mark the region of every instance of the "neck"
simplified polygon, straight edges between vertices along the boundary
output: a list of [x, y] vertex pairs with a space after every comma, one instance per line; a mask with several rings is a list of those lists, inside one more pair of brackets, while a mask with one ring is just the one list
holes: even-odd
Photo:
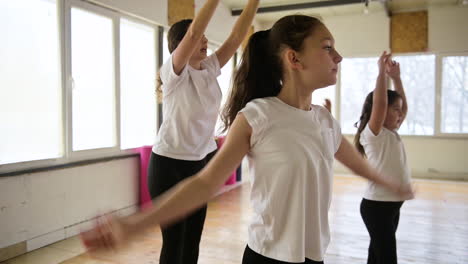
[[191, 59], [193, 58], [191, 58], [188, 63], [191, 67], [197, 70], [201, 70], [201, 60]]
[[297, 108], [302, 110], [306, 110], [306, 111], [310, 110], [311, 102], [311, 92], [307, 89], [299, 84], [296, 84], [292, 81], [285, 81], [281, 90], [277, 97], [284, 102], [289, 105]]

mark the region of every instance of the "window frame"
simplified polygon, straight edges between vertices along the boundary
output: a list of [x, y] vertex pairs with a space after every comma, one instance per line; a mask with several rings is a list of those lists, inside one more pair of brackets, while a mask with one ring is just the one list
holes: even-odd
[[[66, 167], [70, 165], [86, 162], [92, 162], [96, 160], [112, 159], [131, 156], [135, 153], [134, 148], [126, 149], [121, 149], [121, 123], [120, 94], [120, 22], [122, 18], [137, 23], [143, 24], [153, 28], [155, 33], [155, 51], [156, 71], [159, 71], [160, 65], [162, 35], [161, 31], [164, 26], [101, 5], [79, 0], [56, 0], [57, 21], [58, 27], [59, 56], [60, 82], [62, 94], [61, 108], [62, 114], [62, 150], [63, 154], [61, 157], [46, 159], [24, 161], [0, 165], [0, 177], [4, 177], [37, 171], [46, 171], [50, 169]], [[72, 151], [72, 91], [73, 81], [71, 77], [71, 12], [72, 8], [76, 8], [99, 15], [106, 17], [112, 20], [114, 65], [115, 117], [114, 127], [115, 139], [115, 146], [111, 147]], [[157, 103], [156, 106], [156, 118], [158, 119], [159, 112]], [[156, 131], [158, 131], [158, 120], [156, 122]]]
[[441, 120], [442, 116], [442, 92], [443, 86], [442, 88], [443, 80], [442, 76], [443, 70], [443, 58], [447, 57], [458, 56], [464, 56], [468, 57], [468, 51], [460, 52], [441, 52], [436, 54], [436, 94], [435, 98], [436, 102], [435, 121], [436, 126], [435, 133], [435, 137], [439, 138], [456, 139], [468, 139], [468, 133], [446, 133], [442, 132], [442, 124]]

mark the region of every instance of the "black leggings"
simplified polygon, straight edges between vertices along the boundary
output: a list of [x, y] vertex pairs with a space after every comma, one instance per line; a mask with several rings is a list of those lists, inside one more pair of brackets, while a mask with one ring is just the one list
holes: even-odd
[[[286, 262], [273, 259], [269, 258], [257, 253], [251, 249], [247, 246], [246, 246], [243, 257], [242, 264], [293, 264], [290, 262]], [[321, 261], [319, 262], [308, 259], [307, 258], [305, 262], [298, 263], [301, 264], [322, 264], [325, 262]]]
[[[200, 242], [206, 214], [207, 206], [205, 205], [184, 218], [169, 226], [161, 227], [163, 241], [162, 246], [159, 263], [164, 264], [196, 264], [198, 260]], [[178, 160], [152, 153], [148, 170], [148, 186], [150, 195], [153, 199], [171, 188], [181, 181], [195, 174], [201, 170], [215, 154], [215, 151], [206, 156], [203, 160], [198, 161]]]
[[400, 209], [403, 203], [404, 202], [386, 202], [363, 199], [360, 206], [360, 210], [362, 218], [370, 235], [370, 243], [368, 251], [368, 257], [367, 264], [397, 264], [397, 258], [396, 239], [395, 234], [398, 226], [400, 214]]

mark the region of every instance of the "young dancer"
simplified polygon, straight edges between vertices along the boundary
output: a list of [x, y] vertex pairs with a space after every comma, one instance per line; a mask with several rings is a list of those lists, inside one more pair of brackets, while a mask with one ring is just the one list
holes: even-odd
[[[379, 71], [375, 90], [368, 95], [364, 104], [355, 141], [356, 147], [363, 156], [367, 156], [368, 162], [381, 173], [386, 176], [406, 184], [410, 184], [410, 172], [403, 143], [397, 131], [406, 116], [408, 110], [407, 103], [400, 75], [399, 63], [391, 60], [391, 55], [384, 52], [378, 61]], [[360, 212], [370, 236], [370, 243], [368, 251], [368, 264], [397, 264], [396, 240], [395, 235], [398, 225], [400, 214], [400, 210], [405, 198], [397, 195], [386, 187], [370, 181], [361, 203]], [[395, 87], [395, 91], [387, 89], [387, 76], [391, 78]]]
[[218, 189], [230, 174], [247, 154], [251, 165], [251, 202], [253, 214], [249, 228], [249, 236], [243, 259], [243, 264], [280, 263], [322, 263], [329, 240], [328, 214], [332, 190], [332, 168], [334, 157], [358, 174], [385, 186], [401, 195], [411, 193], [410, 189], [396, 181], [386, 179], [368, 164], [348, 141], [342, 137], [339, 124], [324, 107], [311, 105], [311, 95], [314, 90], [335, 84], [337, 68], [342, 58], [334, 48], [334, 40], [330, 32], [318, 19], [309, 16], [295, 15], [285, 17], [276, 22], [270, 30], [257, 32], [250, 38], [234, 80], [234, 86], [223, 114], [225, 123], [229, 130], [225, 143], [221, 149], [202, 171], [180, 183], [154, 201], [152, 209], [124, 218], [107, 217], [104, 222], [82, 236], [88, 249], [112, 249], [124, 243], [148, 227], [171, 222], [205, 203]]
[[[183, 20], [176, 23], [171, 27], [168, 33], [168, 47], [172, 57], [161, 67], [160, 76], [163, 104], [163, 122], [152, 150], [148, 172], [148, 187], [152, 198], [157, 197], [178, 183], [200, 171], [207, 163], [214, 154], [217, 147], [214, 138], [214, 130], [218, 115], [222, 94], [216, 78], [221, 74], [220, 69], [226, 64], [236, 51], [245, 37], [258, 7], [259, 0], [250, 0], [234, 26], [232, 32], [220, 48], [212, 55], [207, 58], [207, 40], [204, 34], [206, 28], [220, 0], [207, 0], [194, 20]], [[206, 204], [174, 223], [161, 227], [163, 240], [159, 263], [182, 264], [198, 263], [199, 246], [207, 210]]]

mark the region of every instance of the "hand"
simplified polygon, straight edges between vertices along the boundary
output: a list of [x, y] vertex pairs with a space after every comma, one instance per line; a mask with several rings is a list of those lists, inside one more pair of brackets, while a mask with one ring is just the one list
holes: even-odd
[[400, 197], [406, 200], [414, 199], [415, 195], [415, 188], [413, 184], [409, 183], [401, 185], [397, 192]]
[[327, 97], [324, 101], [323, 105], [331, 114], [331, 106], [332, 108], [331, 102]]
[[382, 178], [385, 179], [383, 184], [388, 188], [395, 193], [401, 198], [405, 200], [413, 199], [414, 198], [415, 190], [412, 184], [410, 183], [404, 183], [400, 180], [392, 179], [394, 178], [388, 178], [390, 179]]
[[97, 251], [114, 251], [121, 247], [128, 241], [129, 233], [129, 229], [127, 224], [121, 219], [115, 218], [109, 215], [101, 216], [97, 218], [95, 227], [90, 230], [81, 233], [80, 236], [82, 242], [88, 251], [94, 252]]
[[392, 55], [391, 54], [391, 53], [386, 54], [388, 53], [385, 50], [379, 58], [378, 63], [379, 70], [379, 74], [384, 74], [386, 70], [386, 65], [387, 63], [390, 59]]
[[396, 79], [400, 77], [400, 67], [399, 63], [393, 60], [388, 60], [386, 64], [386, 72], [388, 76], [392, 79]]

